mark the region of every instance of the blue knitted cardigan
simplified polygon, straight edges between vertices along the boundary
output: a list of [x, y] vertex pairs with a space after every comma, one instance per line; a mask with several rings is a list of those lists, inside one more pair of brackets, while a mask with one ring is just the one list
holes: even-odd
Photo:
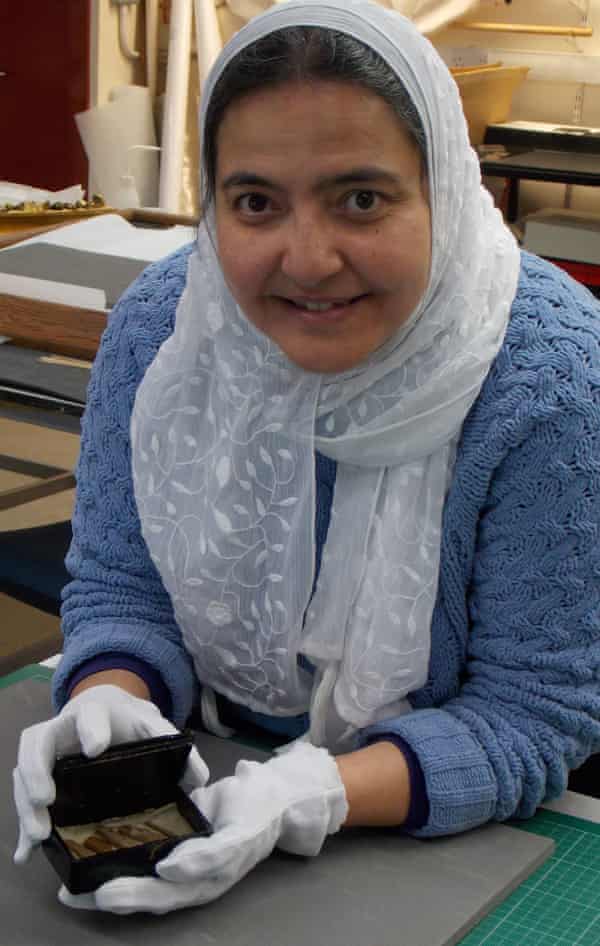
[[[409, 697], [414, 711], [361, 732], [361, 744], [380, 733], [393, 733], [411, 747], [421, 767], [429, 801], [429, 820], [413, 833], [425, 837], [458, 832], [488, 821], [530, 816], [544, 799], [557, 796], [565, 789], [568, 772], [600, 748], [600, 307], [589, 293], [556, 268], [531, 255], [523, 253], [519, 286], [504, 344], [464, 425], [444, 514], [439, 589], [432, 624], [432, 650], [427, 685]], [[55, 708], [64, 705], [72, 675], [82, 663], [102, 653], [122, 653], [156, 668], [171, 696], [173, 722], [184, 724], [199, 689], [167, 595], [141, 536], [131, 479], [129, 422], [137, 387], [163, 341], [172, 333], [176, 306], [184, 285], [189, 247], [148, 268], [126, 292], [111, 315], [92, 374], [83, 426], [72, 544], [66, 563], [73, 579], [63, 594], [64, 655], [54, 678]], [[316, 468], [320, 518], [327, 521], [332, 489]], [[322, 547], [324, 526], [317, 521], [317, 544]]]

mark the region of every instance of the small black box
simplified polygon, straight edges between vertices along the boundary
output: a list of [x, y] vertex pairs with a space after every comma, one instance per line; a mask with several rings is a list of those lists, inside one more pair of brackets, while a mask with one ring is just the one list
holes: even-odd
[[[53, 774], [56, 785], [56, 800], [49, 808], [52, 824], [52, 833], [42, 844], [44, 851], [70, 892], [76, 894], [93, 891], [102, 884], [119, 876], [156, 876], [155, 865], [183, 840], [212, 834], [211, 825], [179, 786], [193, 741], [190, 732], [115, 745], [92, 760], [80, 754], [65, 756], [56, 762]], [[106, 849], [99, 852], [91, 851], [87, 844]]]

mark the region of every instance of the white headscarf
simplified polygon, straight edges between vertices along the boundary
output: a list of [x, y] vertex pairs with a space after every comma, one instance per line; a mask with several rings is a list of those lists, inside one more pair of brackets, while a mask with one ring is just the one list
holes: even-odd
[[[301, 370], [247, 320], [227, 288], [209, 235], [203, 226], [188, 265], [187, 282], [177, 310], [174, 334], [163, 344], [139, 388], [132, 420], [133, 481], [144, 537], [173, 603], [176, 617], [206, 696], [211, 688], [252, 709], [272, 715], [296, 715], [310, 708], [312, 741], [340, 749], [355, 729], [408, 710], [407, 693], [424, 685], [428, 673], [431, 619], [437, 592], [442, 510], [461, 426], [502, 343], [518, 279], [519, 249], [480, 182], [479, 164], [469, 142], [457, 88], [432, 46], [399, 14], [362, 0], [288, 0], [252, 21], [224, 48], [207, 81], [202, 106], [202, 128], [212, 92], [223, 70], [241, 49], [274, 30], [290, 26], [317, 26], [341, 30], [373, 48], [400, 78], [417, 108], [426, 133], [433, 236], [430, 280], [423, 299], [402, 330], [361, 364], [341, 375], [319, 375]], [[316, 591], [310, 599], [315, 567], [315, 449], [338, 461], [331, 520]], [[298, 663], [302, 653], [317, 667], [314, 676]]]

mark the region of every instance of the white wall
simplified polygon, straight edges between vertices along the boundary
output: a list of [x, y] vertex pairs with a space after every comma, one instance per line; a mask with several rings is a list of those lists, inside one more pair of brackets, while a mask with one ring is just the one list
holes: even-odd
[[[110, 89], [114, 86], [136, 83], [144, 84], [144, 76], [142, 62], [133, 63], [122, 54], [119, 44], [119, 9], [108, 0], [91, 0], [91, 84], [90, 106], [105, 104], [108, 100]], [[131, 49], [140, 49], [143, 44], [143, 4], [126, 9]]]

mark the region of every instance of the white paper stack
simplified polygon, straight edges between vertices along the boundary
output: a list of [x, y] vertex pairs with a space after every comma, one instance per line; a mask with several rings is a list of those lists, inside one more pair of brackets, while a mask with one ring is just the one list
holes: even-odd
[[125, 206], [122, 200], [123, 179], [131, 170], [141, 206], [156, 207], [158, 202], [158, 155], [151, 151], [129, 151], [135, 146], [157, 146], [150, 90], [144, 86], [116, 86], [111, 90], [109, 102], [75, 115], [77, 125], [89, 162], [94, 191], [101, 193], [108, 205], [119, 208]]
[[106, 214], [47, 232], [0, 251], [0, 293], [8, 294], [100, 310], [110, 308], [125, 289], [147, 265], [169, 254], [194, 239], [193, 227], [177, 226], [166, 228], [137, 228], [117, 214]]

